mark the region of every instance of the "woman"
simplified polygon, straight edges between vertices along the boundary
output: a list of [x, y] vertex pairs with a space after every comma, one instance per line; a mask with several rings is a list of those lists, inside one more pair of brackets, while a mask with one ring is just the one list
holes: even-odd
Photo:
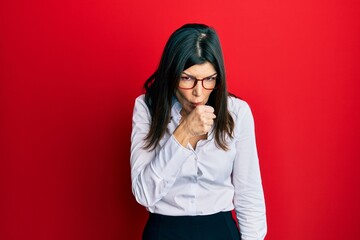
[[[167, 42], [158, 68], [152, 76], [146, 81], [144, 86], [146, 93], [135, 100], [131, 141], [131, 169], [133, 193], [137, 201], [149, 210], [149, 217], [143, 233], [143, 239], [160, 240], [167, 239], [171, 240], [190, 239], [213, 240], [240, 239], [264, 239], [267, 230], [264, 199], [256, 147], [252, 113], [246, 102], [228, 94], [226, 86], [224, 65], [220, 42], [214, 29], [202, 24], [187, 24], [175, 31]], [[240, 228], [233, 219], [231, 212], [234, 208]]]

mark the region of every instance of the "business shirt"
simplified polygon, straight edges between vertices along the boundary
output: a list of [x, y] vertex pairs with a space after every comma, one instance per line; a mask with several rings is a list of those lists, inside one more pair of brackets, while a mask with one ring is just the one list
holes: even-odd
[[173, 137], [173, 133], [181, 121], [181, 105], [174, 96], [171, 112], [171, 120], [167, 127], [167, 131], [154, 150], [144, 149], [144, 138], [148, 133], [151, 121], [151, 116], [143, 95], [136, 98], [133, 115], [131, 142], [131, 169], [132, 191], [137, 201], [153, 213], [176, 216], [189, 215], [189, 216], [213, 214], [222, 211], [235, 210], [243, 240], [250, 239], [264, 239], [267, 230], [265, 210], [265, 205], [256, 146], [253, 117], [250, 108], [245, 101], [232, 97], [228, 97], [228, 109], [235, 122], [234, 137], [226, 139], [230, 150], [226, 151], [216, 146], [213, 130], [209, 132], [207, 138], [198, 142], [195, 149], [189, 144], [185, 148]]

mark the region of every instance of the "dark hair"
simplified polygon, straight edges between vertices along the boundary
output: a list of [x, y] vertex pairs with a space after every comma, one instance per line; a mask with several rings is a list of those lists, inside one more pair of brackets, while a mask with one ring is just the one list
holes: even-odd
[[209, 96], [208, 105], [214, 107], [216, 118], [214, 123], [215, 139], [217, 145], [227, 151], [226, 136], [233, 137], [234, 122], [227, 109], [227, 101], [228, 95], [225, 78], [225, 71], [223, 57], [219, 39], [214, 29], [203, 24], [186, 24], [175, 31], [170, 37], [164, 49], [158, 68], [147, 80], [144, 85], [145, 91], [145, 101], [150, 111], [152, 119], [149, 132], [145, 138], [146, 143], [144, 148], [155, 148], [166, 131], [171, 116], [172, 99], [178, 87], [181, 74], [184, 70], [194, 65], [209, 62], [213, 65], [217, 73], [218, 78], [216, 87]]

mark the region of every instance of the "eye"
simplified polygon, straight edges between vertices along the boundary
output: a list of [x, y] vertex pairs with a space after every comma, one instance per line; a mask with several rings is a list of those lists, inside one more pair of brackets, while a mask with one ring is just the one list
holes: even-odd
[[205, 78], [206, 81], [216, 81], [217, 80], [217, 76], [213, 76]]
[[193, 78], [192, 78], [188, 76], [181, 76], [180, 80], [185, 81], [193, 81]]

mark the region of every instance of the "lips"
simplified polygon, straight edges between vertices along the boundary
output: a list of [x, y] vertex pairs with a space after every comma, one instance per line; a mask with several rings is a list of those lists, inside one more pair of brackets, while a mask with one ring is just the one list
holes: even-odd
[[191, 102], [191, 106], [192, 105], [195, 107], [203, 104], [201, 103], [203, 102], [197, 102], [195, 103]]

